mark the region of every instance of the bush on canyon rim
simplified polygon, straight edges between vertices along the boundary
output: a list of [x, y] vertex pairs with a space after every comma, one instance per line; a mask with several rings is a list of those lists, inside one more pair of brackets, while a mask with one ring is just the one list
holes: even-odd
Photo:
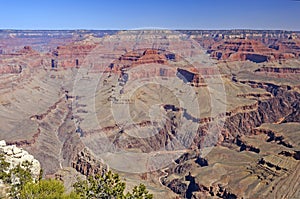
[[7, 172], [10, 164], [9, 163], [5, 161], [4, 156], [3, 154], [0, 154], [0, 181], [1, 179], [4, 183], [8, 183], [10, 180], [10, 174]]
[[[19, 165], [8, 172], [9, 163], [6, 162], [3, 156], [0, 156], [0, 178], [3, 183], [7, 184], [11, 187], [10, 194], [9, 194], [11, 198], [20, 199], [81, 199], [94, 199], [98, 198], [109, 199], [113, 198], [122, 199], [152, 199], [153, 195], [148, 192], [145, 185], [141, 184], [139, 186], [135, 186], [132, 191], [125, 194], [124, 191], [126, 186], [125, 182], [122, 182], [118, 174], [115, 174], [110, 171], [102, 176], [98, 175], [88, 177], [88, 180], [79, 180], [73, 185], [75, 190], [75, 191], [68, 194], [65, 192], [65, 188], [62, 182], [57, 180], [51, 179], [40, 179], [36, 182], [34, 182], [30, 172], [30, 163], [25, 161], [22, 165]], [[12, 175], [14, 179], [18, 179], [17, 183], [12, 183]]]
[[5, 184], [9, 185], [10, 189], [9, 193], [9, 197], [13, 199], [72, 199], [79, 199], [79, 196], [73, 192], [69, 194], [65, 194], [65, 189], [63, 184], [61, 181], [49, 179], [45, 180], [38, 179], [40, 180], [34, 183], [30, 170], [31, 164], [28, 162], [23, 162], [22, 165], [17, 165], [14, 169], [9, 170], [9, 163], [5, 161], [3, 154], [0, 154], [0, 180]]
[[51, 179], [45, 180], [43, 179], [36, 183], [31, 182], [26, 184], [20, 192], [19, 198], [22, 199], [73, 199], [78, 199], [80, 198], [76, 193], [72, 192], [70, 194], [66, 194], [65, 192], [65, 188], [62, 182], [57, 180]]
[[74, 184], [75, 191], [81, 198], [86, 199], [94, 199], [98, 198], [109, 199], [113, 198], [122, 199], [152, 199], [153, 195], [149, 193], [146, 189], [145, 185], [141, 184], [133, 188], [132, 193], [129, 192], [125, 194], [124, 191], [126, 186], [125, 182], [122, 182], [118, 174], [115, 174], [110, 171], [102, 176], [98, 175], [88, 177], [88, 180], [78, 180], [78, 182]]
[[32, 166], [32, 164], [27, 161], [26, 161], [22, 163], [22, 168], [21, 165], [18, 165], [14, 168], [9, 171], [9, 176], [11, 177], [10, 182], [11, 186], [10, 195], [12, 198], [19, 198], [19, 194], [26, 184], [32, 182], [33, 180], [30, 170], [30, 166]]

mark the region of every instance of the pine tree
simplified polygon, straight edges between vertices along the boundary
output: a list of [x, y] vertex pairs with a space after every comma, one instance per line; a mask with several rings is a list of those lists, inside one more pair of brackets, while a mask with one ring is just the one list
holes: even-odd
[[74, 185], [75, 192], [83, 199], [99, 199], [97, 198], [106, 199], [110, 199], [114, 198], [117, 199], [152, 199], [153, 195], [148, 192], [145, 185], [141, 184], [133, 189], [131, 193], [124, 194], [126, 184], [120, 180], [119, 174], [115, 174], [110, 171], [102, 176], [98, 175], [93, 176], [89, 176], [87, 180], [78, 180]]

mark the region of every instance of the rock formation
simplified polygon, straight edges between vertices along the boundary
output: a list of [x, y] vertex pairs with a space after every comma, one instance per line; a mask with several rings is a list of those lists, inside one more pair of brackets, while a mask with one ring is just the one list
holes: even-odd
[[34, 158], [34, 156], [30, 155], [28, 152], [21, 148], [17, 147], [14, 145], [6, 145], [6, 141], [2, 140], [0, 142], [0, 148], [1, 154], [3, 154], [6, 162], [10, 163], [9, 170], [16, 167], [17, 165], [21, 165], [22, 168], [22, 163], [27, 161], [28, 162], [31, 164], [31, 172], [34, 179], [38, 179], [39, 175], [40, 175], [41, 167], [39, 161]]
[[219, 60], [238, 61], [243, 61], [248, 60], [257, 63], [265, 62], [270, 61], [277, 60], [281, 59], [282, 60], [294, 58], [297, 57], [292, 53], [288, 52], [284, 50], [276, 50], [272, 48], [269, 48], [259, 41], [255, 40], [241, 39], [231, 39], [233, 40], [221, 41], [216, 43], [212, 45], [208, 51], [212, 57]]

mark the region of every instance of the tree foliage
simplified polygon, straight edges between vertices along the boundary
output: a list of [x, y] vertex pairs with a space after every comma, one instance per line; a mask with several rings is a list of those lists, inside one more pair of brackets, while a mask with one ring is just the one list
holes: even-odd
[[87, 180], [78, 180], [74, 185], [75, 192], [81, 197], [79, 198], [88, 199], [99, 199], [97, 198], [105, 199], [109, 199], [113, 198], [118, 199], [149, 199], [153, 198], [153, 195], [149, 193], [146, 189], [145, 185], [141, 184], [133, 189], [132, 193], [128, 192], [127, 194], [124, 193], [126, 185], [125, 182], [122, 182], [118, 174], [115, 174], [110, 171], [102, 176], [98, 175], [93, 176], [89, 176]]
[[152, 199], [153, 195], [148, 192], [145, 185], [141, 184], [133, 188], [132, 192], [124, 193], [126, 186], [125, 182], [121, 181], [119, 175], [110, 171], [102, 176], [98, 175], [93, 176], [89, 176], [87, 180], [78, 180], [73, 186], [75, 191], [68, 194], [65, 191], [65, 187], [61, 181], [50, 179], [41, 179], [41, 176], [35, 183], [33, 180], [30, 169], [32, 165], [28, 162], [23, 162], [22, 165], [17, 165], [16, 167], [9, 170], [10, 163], [6, 162], [4, 156], [0, 154], [0, 179], [6, 184], [10, 185], [10, 198], [15, 199], [100, 199], [148, 199]]
[[123, 193], [125, 189], [125, 183], [121, 181], [118, 175], [119, 174], [114, 174], [110, 171], [103, 176], [103, 177], [99, 175], [91, 176], [88, 177], [88, 180], [78, 180], [78, 182], [74, 184], [74, 186], [76, 193], [80, 195], [81, 198], [85, 199], [104, 198], [102, 199], [108, 198], [106, 199], [115, 198], [123, 198]]
[[1, 180], [5, 183], [9, 183], [10, 181], [10, 172], [9, 174], [8, 169], [10, 165], [8, 162], [6, 162], [3, 154], [0, 154], [0, 180]]
[[26, 161], [22, 163], [22, 167], [20, 164], [16, 166], [16, 167], [10, 170], [11, 182], [10, 181], [11, 185], [10, 196], [13, 198], [18, 198], [18, 196], [20, 192], [24, 187], [27, 183], [31, 183], [33, 180], [30, 169], [30, 167], [33, 165], [27, 161]]
[[36, 183], [32, 182], [28, 183], [24, 186], [20, 192], [19, 198], [22, 199], [79, 199], [80, 197], [72, 191], [70, 194], [66, 194], [64, 186], [62, 182], [57, 180], [49, 179], [46, 180], [44, 179]]
[[60, 181], [51, 179], [43, 180], [40, 175], [37, 182], [34, 182], [30, 169], [32, 165], [30, 162], [26, 161], [9, 170], [10, 163], [6, 162], [3, 155], [0, 155], [0, 179], [6, 184], [10, 185], [10, 190], [9, 194], [10, 198], [15, 199], [79, 199], [80, 197], [72, 191], [70, 194], [66, 194], [64, 186]]
[[133, 189], [132, 194], [129, 195], [129, 198], [140, 199], [149, 199], [153, 198], [153, 195], [152, 194], [148, 194], [150, 193], [146, 190], [146, 186], [143, 184], [138, 185], [140, 186], [135, 186]]

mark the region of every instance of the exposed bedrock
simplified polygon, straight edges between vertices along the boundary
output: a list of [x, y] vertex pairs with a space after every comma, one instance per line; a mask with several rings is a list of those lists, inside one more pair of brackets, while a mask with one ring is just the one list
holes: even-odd
[[[288, 158], [294, 159], [292, 162], [299, 160], [300, 154], [298, 150], [293, 149], [293, 144], [283, 136], [270, 130], [256, 129], [264, 123], [280, 123], [285, 122], [286, 118], [289, 118], [289, 122], [295, 122], [300, 119], [297, 117], [290, 117], [290, 115], [296, 112], [300, 102], [300, 94], [292, 89], [288, 86], [279, 86], [274, 84], [264, 83], [251, 82], [242, 82], [256, 88], [263, 88], [271, 94], [267, 99], [258, 99], [256, 105], [250, 109], [243, 109], [243, 111], [238, 111], [231, 114], [227, 114], [224, 125], [221, 131], [221, 138], [219, 138], [220, 145], [228, 146], [227, 143], [233, 144], [238, 148], [240, 152], [247, 151], [257, 154], [261, 154], [261, 149], [251, 143], [246, 142], [242, 137], [262, 134], [266, 136], [265, 142], [270, 143], [275, 143], [287, 149], [277, 154], [270, 156], [266, 156], [253, 166], [253, 172], [263, 181], [268, 180], [270, 177], [264, 177], [264, 172], [268, 171], [272, 181], [282, 175], [282, 172], [293, 171], [292, 166], [288, 166]], [[188, 188], [191, 184], [183, 176], [190, 172], [192, 168], [196, 167], [190, 164], [198, 163], [199, 167], [211, 165], [208, 159], [198, 156], [194, 151], [183, 155], [175, 161], [176, 164], [171, 165], [167, 171], [169, 175], [163, 179], [163, 184], [182, 197], [193, 198], [219, 197], [220, 198], [238, 198], [243, 196], [239, 193], [235, 193], [235, 191], [222, 184], [215, 184], [207, 186], [196, 180], [193, 186], [198, 188], [194, 190]], [[204, 124], [199, 127], [198, 132], [194, 139], [194, 145], [198, 148], [202, 148], [203, 140], [203, 135], [209, 135], [209, 123]], [[179, 178], [169, 177], [178, 174]]]
[[79, 172], [84, 175], [89, 176], [87, 175], [102, 174], [108, 170], [108, 167], [103, 163], [97, 159], [92, 155], [90, 151], [85, 148], [77, 154], [73, 160], [72, 159], [71, 166], [74, 168]]
[[[132, 136], [128, 136], [127, 139], [123, 139], [115, 138], [115, 136], [113, 136], [109, 139], [114, 142], [114, 144], [120, 148], [130, 149], [131, 148], [136, 148], [143, 152], [147, 153], [152, 151], [156, 151], [164, 148], [167, 150], [172, 150], [180, 148], [182, 144], [184, 145], [184, 143], [178, 143], [180, 142], [176, 141], [177, 131], [180, 121], [180, 115], [181, 113], [177, 111], [173, 112], [169, 112], [167, 115], [168, 118], [162, 128], [156, 127], [159, 129], [157, 133], [153, 136], [145, 138], [141, 138]], [[146, 122], [143, 122], [139, 124], [136, 124], [132, 127], [134, 128], [138, 127], [139, 128], [151, 127], [152, 125], [156, 125], [149, 121]], [[120, 131], [119, 138], [122, 134]]]
[[[300, 100], [300, 93], [293, 91], [291, 91], [289, 87], [282, 87], [272, 84], [260, 84], [262, 83], [255, 84], [255, 82], [251, 82], [250, 85], [253, 87], [264, 88], [274, 96], [268, 99], [258, 100], [257, 107], [253, 106], [249, 106], [248, 112], [246, 107], [241, 111], [233, 111], [226, 114], [230, 116], [225, 119], [222, 134], [222, 140], [228, 142], [226, 141], [234, 142], [234, 138], [235, 138], [239, 135], [249, 135], [253, 134], [253, 130], [257, 127], [264, 123], [271, 123], [285, 121], [284, 117], [287, 117], [289, 122], [297, 121], [300, 119], [296, 117], [290, 117], [291, 114], [299, 114], [299, 110], [295, 107], [299, 106]], [[201, 147], [201, 139], [202, 135], [206, 135], [209, 123], [200, 127], [197, 135], [194, 139], [194, 142], [197, 147]], [[241, 148], [245, 149], [245, 145]]]
[[[269, 92], [271, 97], [267, 99], [257, 100], [257, 102], [252, 105], [246, 105], [222, 115], [219, 117], [225, 117], [224, 124], [223, 126], [218, 126], [218, 123], [212, 118], [203, 119], [189, 118], [194, 122], [198, 122], [200, 123], [197, 134], [192, 134], [185, 140], [178, 137], [179, 136], [177, 129], [180, 124], [180, 119], [184, 110], [178, 109], [175, 107], [164, 106], [169, 110], [168, 119], [162, 128], [158, 127], [159, 131], [153, 136], [146, 138], [137, 138], [132, 136], [128, 136], [124, 139], [125, 133], [124, 135], [121, 131], [116, 138], [114, 135], [108, 138], [118, 147], [124, 149], [133, 149], [137, 148], [141, 151], [145, 153], [162, 149], [171, 150], [177, 149], [182, 145], [188, 148], [202, 148], [205, 143], [204, 137], [210, 136], [210, 131], [216, 130], [222, 134], [212, 135], [211, 139], [217, 139], [216, 144], [220, 144], [224, 142], [234, 143], [240, 146], [240, 151], [251, 151], [259, 153], [259, 149], [243, 142], [239, 142], [237, 138], [242, 135], [252, 135], [257, 127], [264, 123], [272, 123], [284, 121], [284, 118], [297, 111], [296, 104], [299, 104], [300, 98], [300, 94], [292, 90], [288, 87], [282, 87], [271, 84], [259, 85], [255, 85], [252, 81], [251, 85], [264, 88]], [[136, 124], [135, 127], [144, 128], [157, 125], [146, 121], [140, 124]], [[183, 163], [185, 158], [183, 155], [182, 159], [175, 160]], [[290, 119], [293, 120], [299, 120], [295, 117]], [[180, 143], [176, 142], [176, 140], [183, 141]], [[124, 129], [125, 132], [131, 129]], [[191, 138], [193, 142], [188, 142]]]
[[[219, 60], [236, 61], [238, 60], [243, 61], [248, 60], [256, 63], [269, 62], [267, 61], [292, 59], [298, 56], [298, 48], [296, 47], [288, 46], [287, 48], [277, 45], [273, 45], [267, 46], [262, 42], [258, 40], [252, 39], [248, 39], [242, 38], [244, 39], [228, 39], [215, 42], [208, 47], [208, 53], [210, 53], [212, 58]], [[296, 46], [298, 45], [293, 44]]]

